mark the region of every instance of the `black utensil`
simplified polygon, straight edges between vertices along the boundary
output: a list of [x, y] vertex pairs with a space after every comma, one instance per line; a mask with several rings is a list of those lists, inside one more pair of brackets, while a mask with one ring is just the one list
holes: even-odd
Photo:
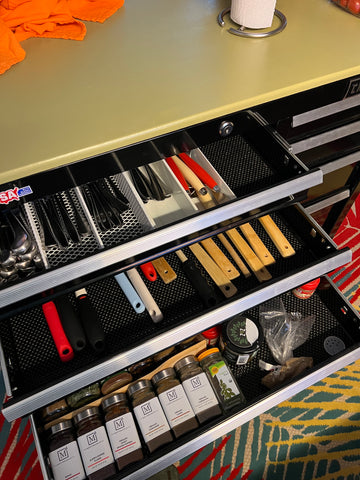
[[80, 213], [76, 207], [75, 203], [70, 192], [66, 192], [66, 198], [68, 199], [74, 218], [74, 222], [77, 230], [81, 236], [85, 236], [89, 234], [90, 233], [90, 229], [87, 223], [82, 217]]
[[84, 349], [86, 345], [86, 338], [84, 330], [79, 317], [76, 313], [74, 308], [72, 304], [67, 296], [62, 296], [54, 300], [64, 331], [73, 349], [78, 352]]
[[56, 244], [56, 240], [53, 231], [48, 215], [42, 200], [39, 200], [34, 203], [37, 215], [43, 234], [45, 248]]
[[105, 333], [103, 329], [99, 319], [96, 311], [91, 302], [85, 289], [82, 289], [75, 292], [79, 314], [86, 336], [89, 342], [92, 347], [97, 353], [102, 353], [105, 349]]
[[54, 199], [60, 215], [62, 219], [65, 229], [71, 241], [76, 244], [81, 242], [80, 236], [75, 227], [67, 211], [62, 199], [55, 196]]
[[128, 199], [126, 198], [114, 180], [110, 177], [108, 177], [107, 180], [109, 183], [113, 191], [113, 192], [117, 199], [118, 199], [126, 205], [130, 204], [129, 203]]

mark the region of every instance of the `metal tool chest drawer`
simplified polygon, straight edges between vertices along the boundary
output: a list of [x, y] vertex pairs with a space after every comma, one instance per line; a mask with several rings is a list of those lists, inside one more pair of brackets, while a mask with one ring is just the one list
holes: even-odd
[[[246, 111], [74, 164], [60, 169], [17, 180], [11, 185], [2, 186], [3, 192], [17, 186], [25, 192], [15, 213], [39, 251], [42, 263], [27, 276], [21, 273], [14, 279], [4, 282], [0, 291], [1, 319], [0, 323], [1, 361], [8, 392], [12, 397], [4, 406], [3, 412], [8, 421], [35, 412], [32, 421], [44, 477], [52, 478], [46, 460], [46, 449], [37, 412], [41, 407], [217, 324], [238, 313], [250, 310], [256, 316], [258, 304], [281, 294], [287, 308], [315, 312], [316, 321], [309, 340], [300, 349], [300, 354], [314, 356], [314, 368], [282, 387], [266, 392], [259, 384], [262, 374], [255, 363], [234, 370], [247, 401], [244, 408], [230, 412], [150, 455], [138, 464], [118, 474], [116, 478], [145, 478], [229, 430], [238, 426], [284, 399], [359, 357], [359, 318], [327, 278], [321, 288], [308, 302], [293, 298], [291, 290], [348, 262], [352, 258], [349, 250], [338, 251], [335, 244], [298, 203], [304, 191], [322, 181], [322, 171], [310, 171], [286, 148], [285, 144], [257, 113]], [[267, 267], [269, 277], [260, 280], [253, 269], [251, 276], [241, 275], [232, 281], [235, 288], [234, 295], [219, 298], [215, 306], [205, 308], [197, 292], [184, 274], [175, 251], [181, 249], [192, 259], [191, 245], [211, 239], [222, 252], [227, 253], [220, 237], [249, 223], [276, 261]], [[87, 347], [66, 364], [60, 361], [41, 309], [43, 303], [64, 296], [75, 306], [74, 291], [85, 287], [105, 332], [106, 350], [100, 355]], [[162, 322], [154, 323], [146, 312], [137, 315], [113, 277], [164, 255], [178, 276], [171, 284], [146, 281], [146, 285], [163, 314]], [[164, 159], [185, 152], [211, 173], [221, 191], [210, 193], [212, 201], [207, 205], [189, 196]], [[130, 170], [150, 164], [163, 182], [166, 177], [171, 186], [160, 206], [144, 204], [132, 180]], [[102, 181], [111, 193], [122, 192], [129, 204], [118, 225], [102, 225], [90, 197], [100, 195], [91, 185]], [[61, 227], [53, 236], [52, 246], [46, 245], [44, 205], [50, 231], [60, 208], [60, 201], [74, 224], [77, 213], [88, 228], [87, 235], [79, 243], [70, 239], [66, 246], [61, 243]], [[295, 255], [283, 258], [258, 220], [269, 214], [294, 248]], [[324, 339], [332, 335], [341, 338], [345, 348], [333, 357], [323, 349]], [[272, 358], [265, 344], [259, 354], [264, 361]], [[13, 214], [11, 201], [3, 209], [4, 219]], [[202, 274], [212, 283], [207, 271]]]

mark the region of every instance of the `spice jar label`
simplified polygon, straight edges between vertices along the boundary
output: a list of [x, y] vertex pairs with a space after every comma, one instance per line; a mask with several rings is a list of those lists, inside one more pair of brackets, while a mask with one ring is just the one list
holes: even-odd
[[235, 396], [241, 394], [237, 387], [229, 371], [227, 366], [224, 361], [221, 361], [216, 363], [209, 366], [209, 371], [211, 375], [215, 380], [214, 385], [217, 390], [219, 394], [224, 400], [228, 400]]
[[213, 390], [207, 378], [205, 373], [200, 374], [186, 380], [182, 384], [184, 389], [189, 399], [195, 414], [201, 413], [203, 411], [213, 406], [218, 405], [218, 402], [215, 395]]
[[106, 427], [109, 437], [110, 442], [112, 447], [115, 459], [119, 458], [141, 448], [140, 442], [133, 417], [131, 413], [127, 413], [107, 422]]
[[153, 438], [157, 437], [165, 432], [169, 431], [170, 429], [164, 413], [162, 409], [158, 398], [156, 397], [139, 405], [134, 408], [134, 412], [142, 434], [144, 438], [146, 443], [147, 443]]
[[86, 433], [78, 437], [78, 442], [85, 468], [86, 474], [88, 475], [113, 463], [114, 461], [111, 449], [104, 426], [101, 427]]
[[159, 399], [164, 410], [167, 418], [171, 427], [178, 425], [195, 416], [191, 406], [187, 397], [181, 384], [176, 386], [159, 394]]
[[85, 477], [84, 469], [82, 464], [77, 443], [74, 441], [57, 449], [49, 453], [49, 458], [53, 474], [55, 480], [64, 480], [68, 479], [77, 480], [83, 480]]

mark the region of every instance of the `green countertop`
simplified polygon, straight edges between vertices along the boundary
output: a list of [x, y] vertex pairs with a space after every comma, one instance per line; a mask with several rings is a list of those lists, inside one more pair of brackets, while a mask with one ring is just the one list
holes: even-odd
[[[235, 111], [360, 73], [360, 20], [325, 0], [278, 0], [277, 7], [287, 16], [288, 24], [282, 33], [269, 38], [247, 39], [232, 35], [217, 24], [218, 12], [231, 4], [229, 0], [125, 0], [125, 5], [103, 24], [87, 23], [88, 31], [84, 41], [45, 39], [29, 39], [22, 43], [27, 55], [24, 61], [14, 66], [0, 77], [0, 126], [1, 164], [0, 183], [79, 160]], [[227, 16], [227, 26], [232, 26]]]

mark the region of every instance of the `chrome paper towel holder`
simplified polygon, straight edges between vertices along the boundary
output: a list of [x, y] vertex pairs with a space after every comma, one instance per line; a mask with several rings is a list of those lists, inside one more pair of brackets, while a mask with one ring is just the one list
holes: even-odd
[[[233, 28], [229, 28], [229, 32], [235, 35], [244, 37], [257, 38], [262, 38], [274, 35], [283, 31], [287, 24], [287, 20], [284, 14], [275, 8], [274, 16], [278, 17], [280, 21], [280, 25], [272, 30], [264, 32], [245, 31], [245, 27], [241, 26], [237, 29]], [[224, 8], [219, 14], [217, 18], [218, 22], [221, 27], [225, 27], [224, 16], [230, 12], [230, 8]]]

